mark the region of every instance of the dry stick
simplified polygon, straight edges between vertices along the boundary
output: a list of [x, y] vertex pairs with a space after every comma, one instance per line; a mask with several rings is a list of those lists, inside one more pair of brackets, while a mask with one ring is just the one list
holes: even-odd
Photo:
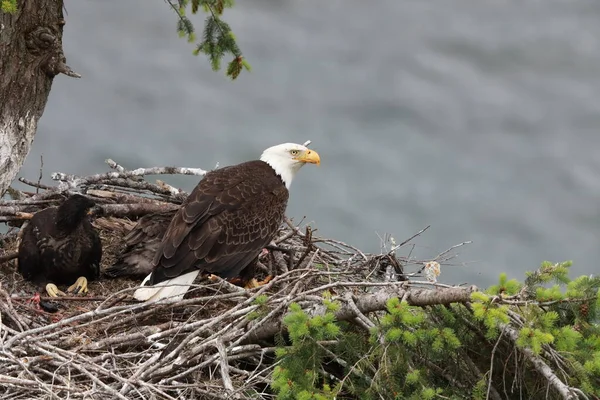
[[5, 223], [15, 221], [19, 221], [28, 220], [32, 218], [34, 214], [20, 212], [13, 216], [0, 216], [0, 223]]
[[430, 228], [430, 225], [427, 226], [416, 233], [412, 236], [402, 242], [398, 245], [393, 248], [392, 249], [390, 252], [393, 252], [399, 248], [403, 246], [411, 241], [415, 238], [419, 236], [423, 233], [428, 229]]
[[[245, 341], [246, 339], [251, 337], [257, 331], [262, 328], [262, 324], [266, 323], [268, 321], [274, 316], [280, 313], [282, 309], [287, 308], [292, 301], [293, 295], [297, 291], [302, 280], [309, 272], [308, 271], [300, 277], [290, 292], [279, 305], [272, 310], [258, 323], [253, 324], [247, 331], [244, 335], [240, 336], [237, 340], [233, 341], [230, 347], [235, 346], [242, 344], [246, 344]], [[276, 326], [278, 327], [280, 323], [274, 323], [268, 326]], [[277, 329], [273, 331], [274, 335], [278, 329]]]
[[47, 206], [57, 204], [57, 199], [40, 199], [42, 200], [28, 198], [23, 200], [22, 199], [18, 200], [8, 200], [0, 201], [0, 205], [5, 206]]
[[103, 216], [114, 216], [118, 217], [129, 216], [141, 216], [149, 213], [153, 213], [170, 211], [174, 211], [179, 208], [177, 205], [169, 203], [164, 203], [160, 204], [154, 203], [132, 203], [130, 204], [104, 204], [100, 206], [103, 211]]
[[[140, 303], [136, 305], [126, 306], [119, 306], [98, 310], [91, 311], [58, 322], [54, 324], [39, 328], [37, 328], [35, 333], [48, 330], [55, 327], [63, 327], [63, 330], [50, 333], [45, 336], [48, 337], [60, 335], [72, 330], [93, 324], [97, 324], [121, 314], [129, 313], [133, 311], [141, 310], [146, 308], [150, 308], [156, 311], [161, 309], [181, 307], [187, 305], [198, 303], [198, 300], [211, 300], [214, 296], [209, 297], [199, 298], [185, 300], [176, 304], [166, 303], [153, 304], [151, 303]], [[69, 325], [74, 322], [78, 322], [78, 326], [70, 326], [65, 328], [64, 325]], [[103, 317], [95, 320], [91, 318], [100, 316]], [[92, 320], [88, 322], [81, 322], [87, 319]]]
[[344, 299], [353, 312], [357, 315], [355, 319], [359, 325], [361, 325], [365, 330], [369, 331], [376, 325], [369, 319], [359, 310], [354, 301], [353, 296], [351, 292], [347, 292], [344, 297]]
[[22, 177], [19, 177], [18, 180], [23, 183], [25, 184], [36, 188], [36, 195], [38, 192], [39, 194], [38, 189], [51, 190], [56, 190], [56, 187], [49, 186], [44, 184], [42, 184], [38, 181], [39, 182], [34, 182], [26, 179]]
[[[62, 296], [56, 297], [44, 296], [40, 296], [40, 300], [46, 301], [63, 302], [69, 302], [73, 301], [84, 302], [103, 302], [108, 300], [114, 296], [93, 296], [89, 297], [81, 296]], [[11, 299], [22, 301], [30, 301], [32, 296], [15, 296]], [[120, 302], [127, 303], [140, 304], [140, 300], [130, 299], [124, 299]]]
[[114, 169], [121, 173], [126, 172], [126, 169], [111, 159], [105, 159], [105, 163], [112, 169]]
[[163, 331], [173, 324], [170, 321], [159, 325], [147, 326], [141, 329], [137, 332], [133, 332], [129, 334], [123, 334], [116, 336], [109, 336], [109, 337], [99, 341], [95, 341], [90, 345], [82, 349], [82, 351], [94, 351], [111, 348], [113, 349], [121, 346], [130, 345], [137, 342], [146, 343], [151, 343], [146, 339], [150, 335], [155, 335]]
[[[36, 380], [32, 380], [12, 377], [4, 375], [0, 375], [0, 384], [11, 385], [22, 385], [23, 389], [27, 389], [28, 390], [32, 389], [36, 389], [44, 393], [48, 393], [47, 389], [44, 384], [42, 384]], [[53, 385], [52, 387], [57, 389], [69, 391], [73, 389], [68, 387], [59, 385]], [[50, 393], [53, 397], [57, 397], [51, 393]]]
[[[173, 382], [177, 380], [185, 377], [198, 370], [205, 368], [205, 367], [214, 363], [218, 360], [219, 356], [218, 354], [213, 354], [206, 360], [200, 363], [196, 364], [184, 371], [179, 373], [178, 374], [167, 379], [166, 382]], [[211, 344], [213, 347], [214, 345], [212, 342]]]
[[221, 340], [216, 340], [214, 344], [218, 351], [220, 360], [221, 378], [222, 376], [223, 385], [228, 393], [232, 393], [235, 391], [231, 379], [229, 372], [229, 366], [227, 358], [227, 353], [224, 345]]
[[[164, 195], [170, 198], [174, 197], [170, 191], [157, 185], [150, 183], [146, 181], [133, 181], [129, 179], [120, 178], [116, 179], [111, 179], [97, 184], [100, 189], [105, 189], [106, 187], [115, 186], [135, 190], [149, 191], [156, 195]], [[184, 192], [180, 192], [180, 196], [176, 196], [182, 200], [188, 196]]]
[[205, 320], [201, 321], [202, 323], [199, 328], [188, 335], [185, 339], [181, 341], [177, 347], [163, 357], [160, 362], [156, 364], [154, 369], [156, 369], [167, 362], [173, 360], [183, 349], [190, 342], [196, 337], [213, 326], [222, 321], [239, 313], [244, 315], [252, 311], [258, 307], [256, 306], [243, 307], [244, 303], [238, 305], [217, 317], [211, 318], [209, 321]]
[[19, 359], [8, 353], [2, 351], [2, 353], [7, 358], [2, 362], [6, 362], [6, 361], [14, 363], [21, 367], [21, 368], [26, 374], [30, 376], [33, 381], [37, 382], [37, 387], [42, 391], [49, 395], [53, 398], [58, 398], [52, 391], [52, 389], [48, 388], [47, 385], [40, 381], [38, 377], [31, 372], [27, 365]]
[[[576, 399], [577, 395], [572, 388], [562, 382], [545, 362], [530, 349], [526, 347], [520, 347], [519, 350], [525, 357], [548, 382], [560, 395], [563, 399], [568, 400]], [[518, 331], [508, 325], [502, 325], [501, 329], [505, 330], [508, 337], [515, 343], [516, 343], [519, 337]]]
[[492, 350], [490, 364], [489, 376], [487, 392], [486, 397], [487, 400], [488, 398], [489, 400], [492, 387], [493, 375], [494, 357], [498, 346], [505, 331], [504, 332], [504, 328], [500, 333], [498, 338]]
[[[5, 216], [16, 216], [20, 215], [25, 214], [24, 210], [31, 207], [31, 205], [24, 204], [21, 204], [17, 205], [6, 205], [0, 206], [0, 215]], [[10, 204], [14, 204], [16, 203], [10, 202]]]
[[109, 172], [91, 175], [85, 177], [57, 172], [51, 174], [51, 179], [69, 182], [78, 182], [78, 184], [87, 183], [94, 183], [106, 180], [126, 178], [137, 177], [141, 177], [147, 175], [161, 175], [165, 174], [172, 175], [180, 174], [185, 175], [192, 175], [201, 176], [205, 175], [207, 171], [197, 168], [175, 167], [151, 167], [149, 168], [138, 168], [134, 170], [124, 171]]
[[434, 260], [438, 260], [439, 259], [443, 256], [447, 254], [453, 250], [457, 248], [468, 244], [472, 244], [472, 241], [464, 241], [464, 242], [457, 244], [442, 252], [435, 257]]
[[104, 199], [108, 199], [113, 200], [117, 203], [135, 203], [133, 204], [141, 203], [164, 204], [171, 204], [171, 203], [160, 199], [149, 197], [141, 197], [138, 195], [131, 194], [120, 191], [115, 191], [115, 188], [108, 188], [111, 190], [92, 189], [88, 189], [87, 192], [88, 195]]
[[[332, 239], [318, 239], [318, 238], [314, 240], [314, 243], [322, 242], [334, 247], [342, 251], [346, 254], [358, 254], [362, 257], [364, 261], [368, 261], [368, 257], [359, 249], [340, 241]], [[348, 252], [348, 248], [349, 249], [355, 252], [355, 253]]]
[[36, 187], [36, 194], [38, 194], [42, 178], [43, 178], [43, 166], [44, 164], [43, 159], [43, 155], [40, 155], [40, 164], [39, 175]]
[[[238, 309], [237, 313], [244, 315], [257, 307], [254, 306], [243, 308], [244, 302], [234, 308], [218, 317], [212, 318], [211, 323], [204, 320], [189, 325], [192, 326], [201, 325], [197, 330], [190, 334], [172, 351], [158, 360], [153, 360], [152, 364], [143, 366], [145, 368], [139, 368], [131, 379], [142, 380], [148, 379], [156, 371], [160, 376], [166, 372], [164, 371], [159, 371], [162, 365], [176, 357], [183, 349], [185, 345], [186, 345], [201, 333], [214, 325], [224, 319], [235, 314], [233, 309]], [[130, 389], [126, 383], [121, 389], [120, 393], [127, 394]], [[171, 371], [174, 367], [173, 363], [166, 368]], [[147, 340], [153, 340], [153, 337], [148, 337]], [[226, 329], [226, 328], [222, 329], [223, 333]], [[178, 331], [181, 329], [173, 329]]]
[[6, 262], [16, 258], [18, 257], [18, 252], [14, 251], [15, 252], [10, 252], [0, 256], [0, 263]]
[[[204, 340], [201, 344], [187, 353], [190, 359], [194, 357], [194, 355], [198, 353], [208, 346], [212, 340], [224, 333], [228, 330], [223, 328], [221, 331], [217, 332]], [[266, 285], [253, 296], [245, 302], [245, 304], [250, 302], [257, 297], [271, 285], [275, 284], [281, 276], [277, 277]], [[187, 375], [195, 370], [202, 368], [205, 364], [199, 364], [194, 367], [177, 375], [171, 379], [175, 380]], [[262, 321], [268, 321], [270, 316], [278, 312], [279, 308], [277, 308], [268, 315]], [[183, 349], [182, 342], [174, 352], [178, 353]], [[235, 336], [235, 332], [228, 332], [228, 337]], [[237, 341], [231, 344], [230, 347], [236, 346]], [[159, 375], [164, 375], [167, 371], [161, 371]], [[193, 334], [188, 336], [186, 339], [196, 336]], [[143, 374], [139, 377], [149, 376], [149, 374]], [[238, 310], [238, 314], [245, 315], [245, 314]], [[249, 330], [245, 335], [249, 334], [253, 330]], [[243, 339], [244, 335], [237, 340]]]
[[18, 334], [13, 337], [6, 343], [6, 347], [10, 347], [17, 342], [24, 339], [31, 340], [33, 335], [51, 331], [56, 328], [64, 328], [61, 330], [49, 333], [46, 337], [49, 337], [62, 334], [82, 326], [84, 325], [80, 324], [76, 326], [69, 326], [70, 324], [88, 320], [96, 316], [108, 315], [112, 317], [116, 314], [124, 312], [128, 312], [143, 308], [148, 304], [140, 304], [132, 307], [130, 306], [120, 306], [98, 311], [91, 311], [58, 321], [58, 322], [25, 331]]
[[5, 312], [12, 320], [17, 326], [17, 327], [21, 332], [25, 332], [28, 327], [27, 323], [22, 319], [18, 312], [14, 309], [12, 301], [9, 295], [4, 289], [0, 287], [0, 294], [4, 298], [5, 302], [0, 303], [0, 310], [4, 309]]
[[[71, 366], [90, 378], [94, 382], [101, 387], [106, 391], [116, 397], [122, 400], [129, 400], [123, 396], [115, 390], [106, 384], [85, 368], [79, 365], [75, 361], [70, 363]], [[55, 346], [52, 350], [54, 351], [49, 351], [43, 348], [41, 344], [36, 345], [37, 350], [46, 355], [50, 357], [55, 358], [64, 362], [68, 362], [70, 360], [58, 354], [55, 350], [58, 350]]]

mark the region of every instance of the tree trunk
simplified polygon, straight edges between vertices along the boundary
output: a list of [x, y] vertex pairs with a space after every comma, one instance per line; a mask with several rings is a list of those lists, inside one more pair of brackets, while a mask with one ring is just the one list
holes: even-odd
[[0, 13], [0, 196], [3, 195], [17, 175], [29, 152], [34, 138], [38, 122], [43, 113], [50, 91], [54, 76], [61, 73], [74, 77], [80, 77], [66, 65], [62, 45], [62, 35], [65, 22], [63, 18], [63, 0], [19, 0], [17, 4], [18, 9], [16, 14]]

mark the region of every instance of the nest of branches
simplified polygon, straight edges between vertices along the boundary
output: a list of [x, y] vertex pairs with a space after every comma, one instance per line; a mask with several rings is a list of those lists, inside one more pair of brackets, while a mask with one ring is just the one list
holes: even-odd
[[450, 249], [429, 260], [396, 257], [395, 248], [407, 245], [410, 239], [379, 254], [367, 254], [342, 242], [320, 237], [308, 227], [286, 220], [273, 244], [287, 250], [264, 253], [258, 265], [259, 279], [271, 274], [274, 278], [263, 286], [253, 289], [244, 289], [214, 277], [201, 276], [182, 302], [171, 304], [138, 302], [131, 296], [140, 281], [128, 279], [102, 279], [90, 283], [86, 297], [40, 298], [55, 309], [49, 312], [30, 301], [37, 288], [24, 281], [16, 271], [14, 260], [20, 226], [36, 212], [46, 207], [58, 205], [70, 193], [83, 193], [102, 205], [105, 214], [94, 221], [103, 241], [102, 271], [110, 266], [123, 249], [123, 238], [136, 223], [137, 218], [150, 213], [176, 209], [187, 194], [160, 181], [151, 183], [141, 178], [145, 175], [182, 173], [202, 176], [203, 170], [182, 168], [150, 168], [129, 171], [107, 159], [114, 171], [86, 177], [58, 173], [51, 176], [58, 184], [52, 187], [20, 178], [36, 191], [10, 191], [13, 199], [0, 204], [0, 217], [12, 227], [2, 238], [0, 281], [0, 395], [3, 399], [40, 398], [132, 399], [225, 398], [274, 398], [269, 385], [276, 360], [277, 337], [285, 341], [286, 330], [282, 320], [294, 302], [313, 316], [325, 312], [322, 294], [326, 291], [342, 304], [336, 312], [336, 320], [350, 322], [367, 331], [373, 326], [372, 315], [385, 309], [389, 298], [399, 297], [419, 306], [468, 302], [475, 287], [452, 287], [419, 278], [426, 264], [434, 269], [450, 258]]

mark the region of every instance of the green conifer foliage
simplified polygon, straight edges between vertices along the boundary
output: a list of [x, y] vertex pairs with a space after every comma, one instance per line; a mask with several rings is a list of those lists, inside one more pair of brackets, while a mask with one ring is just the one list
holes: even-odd
[[506, 274], [500, 274], [498, 282], [483, 292], [474, 292], [470, 303], [419, 307], [410, 305], [408, 300], [392, 298], [387, 301], [385, 311], [371, 316], [372, 326], [366, 329], [348, 321], [335, 321], [336, 303], [331, 303], [331, 294], [327, 293], [322, 300], [328, 305], [328, 313], [313, 318], [297, 304], [293, 304], [284, 321], [289, 333], [289, 342], [280, 342], [271, 386], [279, 399], [447, 399], [563, 398], [549, 386], [541, 365], [547, 366], [566, 386], [573, 394], [580, 390], [590, 396], [600, 395], [600, 336], [598, 330], [599, 279], [592, 277], [569, 278], [570, 262], [554, 264], [545, 262], [535, 271], [528, 273], [524, 282], [508, 278]]
[[277, 392], [280, 399], [318, 400], [333, 399], [334, 394], [340, 388], [331, 388], [321, 366], [325, 362], [326, 350], [321, 342], [328, 339], [334, 339], [340, 334], [340, 328], [335, 322], [334, 312], [337, 308], [337, 304], [324, 300], [328, 312], [321, 316], [309, 317], [297, 303], [290, 304], [290, 313], [284, 318], [284, 323], [288, 330], [292, 346], [288, 347], [280, 347], [277, 351], [276, 355], [280, 362], [274, 369], [272, 387]]
[[16, 13], [17, 9], [17, 0], [2, 0], [0, 4], [0, 10], [5, 13], [13, 14]]
[[208, 57], [214, 71], [220, 70], [222, 59], [228, 54], [234, 58], [227, 64], [226, 75], [232, 79], [236, 79], [244, 68], [250, 72], [251, 66], [243, 56], [241, 51], [237, 44], [236, 39], [229, 25], [220, 18], [226, 8], [231, 8], [234, 4], [234, 0], [176, 0], [168, 0], [172, 7], [178, 14], [177, 30], [181, 37], [187, 37], [189, 42], [195, 42], [197, 39], [194, 26], [186, 14], [186, 10], [190, 8], [192, 14], [197, 14], [199, 10], [207, 14], [201, 40], [197, 45], [194, 51], [194, 56], [202, 53]]

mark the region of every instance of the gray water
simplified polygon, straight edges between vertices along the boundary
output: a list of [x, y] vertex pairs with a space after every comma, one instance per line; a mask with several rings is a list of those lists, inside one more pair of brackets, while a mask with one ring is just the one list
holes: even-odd
[[[306, 166], [294, 181], [288, 212], [297, 219], [305, 217], [321, 235], [337, 238], [368, 251], [379, 252], [380, 236], [390, 232], [399, 242], [428, 225], [432, 227], [415, 241], [414, 256], [429, 258], [457, 243], [472, 239], [473, 244], [459, 248], [459, 259], [442, 269], [441, 282], [490, 285], [502, 270], [518, 278], [544, 260], [574, 259], [574, 274], [593, 273], [598, 271], [600, 222], [600, 153], [600, 1], [483, 1], [317, 0], [242, 1], [225, 13], [253, 70], [232, 83], [222, 72], [212, 72], [206, 58], [192, 56], [193, 46], [175, 34], [176, 16], [162, 0], [68, 0], [64, 44], [69, 66], [84, 76], [79, 80], [57, 76], [31, 152], [20, 176], [37, 179], [40, 154], [44, 157], [45, 182], [52, 171], [85, 174], [107, 171], [104, 158], [112, 158], [127, 167], [167, 165], [213, 168], [256, 158], [264, 148], [274, 144], [311, 139], [322, 160], [321, 167]], [[168, 182], [191, 191], [198, 177], [166, 177]], [[201, 30], [203, 17], [193, 19]]]

